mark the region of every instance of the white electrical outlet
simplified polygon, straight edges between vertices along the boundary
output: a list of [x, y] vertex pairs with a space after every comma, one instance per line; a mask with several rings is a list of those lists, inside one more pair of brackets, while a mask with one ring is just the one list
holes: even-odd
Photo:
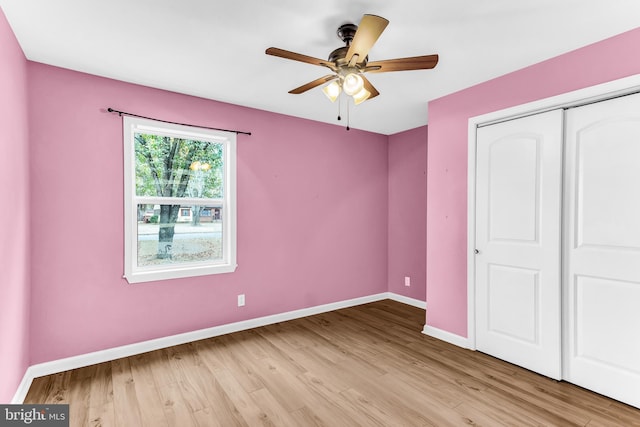
[[243, 294], [239, 294], [237, 300], [238, 307], [239, 307], [245, 306], [245, 295]]
[[410, 279], [410, 277], [409, 276], [405, 276], [404, 281], [404, 285], [408, 287], [411, 286]]

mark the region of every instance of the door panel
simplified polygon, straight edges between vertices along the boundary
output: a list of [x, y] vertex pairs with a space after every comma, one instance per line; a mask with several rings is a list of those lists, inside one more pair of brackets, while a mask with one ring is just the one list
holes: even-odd
[[488, 291], [488, 333], [505, 335], [507, 339], [518, 340], [528, 343], [535, 344], [537, 340], [539, 319], [538, 320], [539, 292], [538, 279], [540, 271], [492, 264], [489, 268]]
[[602, 247], [640, 249], [640, 198], [628, 193], [630, 189], [628, 183], [640, 183], [640, 140], [629, 136], [640, 137], [640, 120], [631, 122], [616, 120], [604, 120], [579, 131], [575, 143], [576, 157], [576, 203], [575, 218], [577, 229], [574, 247], [589, 245]]
[[476, 256], [476, 345], [479, 350], [559, 380], [561, 374], [560, 303], [560, 232], [562, 149], [562, 111], [552, 111], [478, 129], [476, 176], [476, 244], [479, 252]]
[[514, 135], [493, 142], [488, 148], [488, 161], [490, 166], [488, 171], [489, 223], [489, 241], [509, 240], [525, 242], [537, 242], [537, 221], [539, 210], [539, 196], [537, 190], [539, 174], [539, 164], [538, 153], [540, 149], [540, 140], [533, 135]]
[[566, 300], [565, 304], [567, 337], [565, 349], [565, 378], [569, 381], [633, 405], [640, 407], [640, 296], [640, 95], [631, 95], [569, 110], [567, 114], [566, 213]]
[[[634, 335], [621, 337], [617, 334], [610, 332], [620, 329], [620, 325], [632, 325], [638, 321], [638, 301], [640, 301], [640, 287], [637, 283], [575, 275], [574, 293], [576, 297], [575, 329], [576, 333], [575, 351], [577, 356], [592, 364], [602, 365], [627, 371], [640, 376], [640, 349], [639, 340], [634, 336], [638, 332], [635, 328], [629, 331]], [[614, 307], [606, 316], [602, 315], [602, 305], [603, 301]]]

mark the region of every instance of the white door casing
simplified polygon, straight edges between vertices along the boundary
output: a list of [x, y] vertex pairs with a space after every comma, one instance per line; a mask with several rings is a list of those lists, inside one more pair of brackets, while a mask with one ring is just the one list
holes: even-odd
[[640, 93], [567, 110], [565, 191], [565, 294], [565, 328], [567, 336], [564, 352], [564, 378], [571, 382], [630, 404], [640, 408]]
[[561, 256], [562, 128], [562, 110], [555, 110], [477, 129], [475, 238], [477, 253], [475, 257], [475, 327], [476, 349], [556, 379], [561, 378]]

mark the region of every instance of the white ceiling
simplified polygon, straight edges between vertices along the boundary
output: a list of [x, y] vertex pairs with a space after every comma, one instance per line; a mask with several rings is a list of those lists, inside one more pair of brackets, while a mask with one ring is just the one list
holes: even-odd
[[374, 74], [368, 77], [382, 95], [350, 109], [351, 127], [386, 134], [391, 134], [427, 124], [427, 101], [640, 26], [640, 0], [334, 0], [316, 1], [294, 0], [93, 0], [0, 0], [0, 4], [26, 56], [30, 60], [125, 81], [216, 100], [344, 126], [336, 120], [338, 104], [331, 104], [318, 87], [299, 96], [287, 94], [289, 90], [327, 74], [326, 68], [265, 55], [265, 49], [272, 46], [324, 59], [343, 43], [336, 35], [336, 29], [345, 22], [358, 23], [364, 13], [380, 15], [390, 20], [389, 25], [369, 54], [370, 61], [438, 53], [441, 60], [435, 69]]

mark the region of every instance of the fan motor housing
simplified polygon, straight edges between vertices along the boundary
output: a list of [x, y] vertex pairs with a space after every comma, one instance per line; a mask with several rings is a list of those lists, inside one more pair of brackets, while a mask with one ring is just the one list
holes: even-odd
[[[339, 48], [332, 51], [328, 58], [329, 61], [335, 64], [339, 68], [347, 65], [349, 61], [345, 58], [350, 47], [346, 46]], [[361, 68], [366, 66], [368, 59], [368, 55], [364, 60], [358, 63], [357, 67]]]
[[348, 46], [346, 46], [338, 48], [331, 52], [328, 58], [329, 61], [334, 63], [337, 65], [342, 65], [347, 63], [345, 62], [347, 62], [345, 58], [349, 48]]

